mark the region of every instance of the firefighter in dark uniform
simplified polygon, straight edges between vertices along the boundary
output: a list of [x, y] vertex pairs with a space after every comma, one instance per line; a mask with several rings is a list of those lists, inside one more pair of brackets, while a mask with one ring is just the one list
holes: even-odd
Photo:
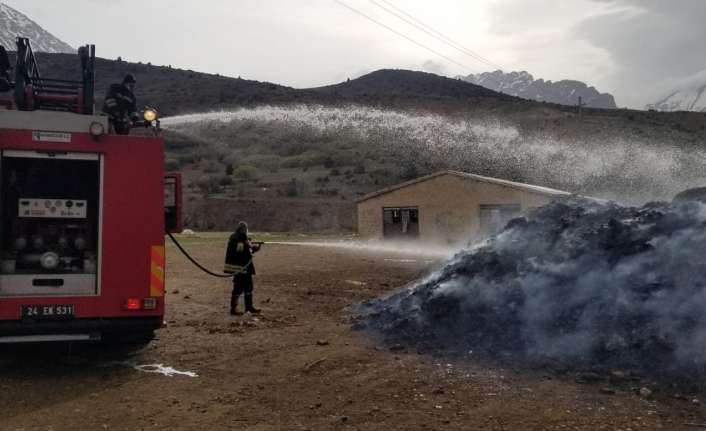
[[226, 253], [224, 272], [234, 274], [233, 279], [233, 287], [230, 305], [230, 314], [234, 315], [238, 314], [236, 310], [239, 297], [244, 293], [245, 307], [245, 312], [254, 313], [258, 313], [261, 311], [253, 306], [253, 276], [256, 273], [253, 261], [253, 254], [260, 250], [260, 245], [253, 245], [248, 237], [248, 227], [246, 223], [241, 221], [232, 235], [229, 240]]
[[128, 74], [124, 78], [121, 84], [112, 84], [109, 88], [104, 101], [103, 110], [109, 116], [111, 124], [116, 134], [123, 135], [129, 134], [130, 130], [130, 121], [135, 121], [139, 118], [137, 114], [136, 99], [133, 92], [136, 83], [136, 79], [132, 74]]

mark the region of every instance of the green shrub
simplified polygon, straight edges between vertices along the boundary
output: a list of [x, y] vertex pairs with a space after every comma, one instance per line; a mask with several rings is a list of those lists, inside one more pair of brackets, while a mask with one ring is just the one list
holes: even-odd
[[285, 195], [288, 197], [295, 197], [299, 195], [299, 192], [297, 183], [295, 178], [292, 178], [290, 182], [291, 183], [288, 183], [285, 189]]
[[221, 188], [218, 177], [205, 175], [200, 177], [196, 184], [204, 195], [220, 192]]
[[254, 154], [245, 158], [244, 161], [246, 164], [254, 166], [258, 168], [270, 171], [279, 167], [280, 163], [280, 159], [278, 156], [270, 154]]
[[204, 173], [208, 173], [210, 174], [215, 173], [219, 171], [219, 168], [217, 163], [213, 161], [210, 161], [203, 170]]
[[323, 188], [315, 191], [316, 194], [324, 196], [337, 196], [339, 192], [339, 190], [335, 188], [327, 189]]
[[409, 162], [403, 166], [400, 173], [400, 178], [405, 181], [415, 179], [420, 176], [419, 171], [416, 165], [412, 162]]
[[251, 165], [242, 165], [234, 170], [234, 177], [241, 180], [247, 181], [255, 179], [257, 175], [257, 168]]
[[284, 168], [299, 168], [310, 167], [319, 165], [323, 165], [324, 162], [327, 156], [319, 152], [315, 151], [309, 151], [293, 156], [286, 157], [281, 160], [280, 166]]
[[392, 176], [392, 172], [389, 170], [384, 168], [380, 168], [372, 171], [369, 174], [371, 178], [377, 176], [385, 177], [389, 177]]
[[164, 165], [164, 170], [168, 172], [171, 171], [175, 171], [179, 170], [180, 166], [179, 161], [174, 159], [166, 159]]
[[182, 166], [196, 162], [194, 154], [184, 154], [178, 156], [178, 161], [180, 166]]

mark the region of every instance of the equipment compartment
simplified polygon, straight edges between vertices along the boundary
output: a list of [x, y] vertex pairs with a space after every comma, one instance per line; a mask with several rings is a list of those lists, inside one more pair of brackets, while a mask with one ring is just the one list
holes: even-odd
[[4, 151], [0, 160], [0, 197], [2, 212], [0, 243], [2, 250], [2, 263], [0, 270], [0, 295], [45, 295], [96, 294], [98, 289], [97, 277], [99, 256], [100, 195], [101, 189], [101, 157], [96, 154], [69, 153], [55, 154], [26, 151]]

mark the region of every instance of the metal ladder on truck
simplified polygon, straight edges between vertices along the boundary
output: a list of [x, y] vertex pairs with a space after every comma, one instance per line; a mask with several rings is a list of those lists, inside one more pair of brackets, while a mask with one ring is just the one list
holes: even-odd
[[[81, 80], [69, 80], [43, 77], [40, 73], [36, 58], [27, 38], [17, 37], [16, 42], [16, 59], [14, 71], [14, 81], [10, 80], [10, 73], [11, 65], [8, 54], [4, 47], [0, 47], [0, 105], [8, 109], [15, 109], [24, 111], [47, 110], [71, 112], [90, 115], [94, 114], [95, 68], [95, 45], [82, 46], [78, 51], [81, 64]], [[7, 95], [11, 90], [13, 94]]]

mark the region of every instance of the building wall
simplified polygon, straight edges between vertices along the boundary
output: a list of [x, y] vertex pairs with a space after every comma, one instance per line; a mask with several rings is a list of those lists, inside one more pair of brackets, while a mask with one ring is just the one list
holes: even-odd
[[522, 210], [543, 205], [551, 201], [552, 197], [505, 186], [447, 174], [407, 186], [358, 203], [358, 232], [362, 238], [383, 239], [383, 207], [419, 207], [419, 219], [420, 239], [443, 243], [465, 242], [478, 235], [480, 228], [480, 205], [520, 204]]

